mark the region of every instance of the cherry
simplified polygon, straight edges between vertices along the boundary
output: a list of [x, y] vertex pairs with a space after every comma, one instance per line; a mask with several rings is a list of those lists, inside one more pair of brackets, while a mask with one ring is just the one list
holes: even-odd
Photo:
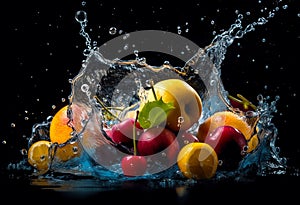
[[135, 130], [135, 134], [137, 138], [143, 132], [143, 128], [140, 126], [139, 122], [135, 122], [135, 119], [133, 118], [128, 118], [123, 121], [119, 123], [112, 126], [111, 131], [109, 134], [113, 142], [114, 142], [117, 144], [121, 144], [125, 145], [132, 146], [133, 142], [133, 131], [134, 123], [136, 128]]
[[163, 163], [169, 163], [167, 164], [173, 163], [176, 161], [178, 153], [180, 149], [179, 143], [176, 137], [175, 133], [166, 128], [162, 127], [153, 127], [146, 130], [146, 131], [142, 133], [137, 143], [137, 150], [138, 154], [143, 156], [156, 155], [152, 157], [154, 158], [153, 159], [161, 161]]
[[[137, 134], [136, 130], [137, 128], [142, 129], [137, 121], [138, 116], [139, 112], [137, 110], [137, 114], [135, 119], [131, 118], [127, 118], [130, 120], [125, 121], [128, 123], [122, 124], [121, 128], [129, 123], [129, 126], [131, 126], [132, 135], [133, 151], [133, 155], [129, 155], [125, 156], [121, 159], [121, 167], [124, 175], [127, 176], [140, 176], [144, 175], [147, 169], [147, 161], [145, 157], [143, 156], [138, 156], [137, 153], [136, 143], [137, 141], [136, 136], [137, 138]], [[125, 130], [128, 131], [130, 130]]]
[[132, 155], [128, 155], [124, 157], [123, 157], [121, 161], [121, 167], [125, 176], [140, 176], [144, 175], [147, 169], [147, 161], [145, 157], [144, 156]]

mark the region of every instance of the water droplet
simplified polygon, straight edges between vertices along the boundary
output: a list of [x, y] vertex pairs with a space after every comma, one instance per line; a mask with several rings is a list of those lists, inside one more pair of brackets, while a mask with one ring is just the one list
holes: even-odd
[[86, 91], [87, 93], [89, 89], [89, 85], [85, 84], [84, 83], [81, 87], [81, 90], [86, 93]]
[[180, 127], [182, 124], [183, 122], [184, 124], [184, 117], [180, 116], [179, 118], [178, 116], [178, 125], [176, 126]]
[[109, 30], [109, 34], [114, 35], [118, 32], [117, 31], [116, 27], [111, 27]]
[[20, 151], [23, 156], [27, 155], [27, 150], [23, 148], [23, 149], [20, 150]]
[[81, 11], [77, 11], [75, 17], [75, 18], [79, 23], [83, 23], [87, 21], [87, 13], [85, 11], [79, 10]]

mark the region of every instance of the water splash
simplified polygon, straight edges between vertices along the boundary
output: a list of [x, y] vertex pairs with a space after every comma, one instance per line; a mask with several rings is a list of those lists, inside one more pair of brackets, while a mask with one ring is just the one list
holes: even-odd
[[[199, 48], [193, 44], [184, 39], [176, 39], [185, 43], [183, 47], [188, 49], [182, 55], [182, 48], [167, 51], [172, 55], [180, 57], [185, 62], [184, 66], [172, 66], [167, 59], [164, 64], [158, 66], [148, 65], [146, 57], [140, 57], [143, 44], [139, 50], [136, 44], [129, 41], [134, 36], [142, 34], [138, 33], [123, 34], [118, 40], [117, 47], [113, 53], [120, 56], [127, 54], [134, 54], [132, 60], [124, 60], [110, 56], [111, 48], [107, 49], [108, 45], [97, 47], [95, 42], [93, 43], [85, 29], [87, 25], [87, 14], [83, 11], [78, 11], [75, 18], [81, 25], [80, 35], [85, 38], [86, 48], [83, 53], [86, 58], [78, 75], [71, 81], [72, 87], [72, 92], [70, 96], [70, 118], [79, 123], [72, 125], [76, 131], [76, 137], [82, 144], [87, 154], [68, 162], [62, 167], [52, 167], [54, 172], [67, 173], [72, 173], [76, 175], [93, 175], [105, 180], [120, 179], [121, 170], [118, 161], [125, 154], [121, 148], [112, 150], [116, 145], [111, 142], [103, 131], [104, 123], [114, 123], [107, 119], [101, 105], [95, 96], [108, 106], [122, 108], [122, 112], [113, 113], [123, 116], [132, 109], [142, 100], [144, 88], [150, 79], [156, 81], [173, 77], [183, 79], [192, 85], [199, 93], [203, 101], [203, 115], [199, 122], [190, 132], [194, 132], [201, 123], [215, 112], [228, 109], [228, 94], [222, 83], [221, 76], [221, 65], [225, 58], [228, 47], [234, 43], [235, 39], [243, 38], [245, 34], [254, 31], [256, 27], [266, 24], [280, 8], [276, 8], [269, 12], [267, 17], [261, 17], [256, 21], [243, 27], [243, 21], [244, 15], [238, 14], [236, 20], [229, 29], [216, 36], [206, 48]], [[235, 177], [257, 175], [261, 176], [286, 173], [286, 159], [280, 156], [280, 150], [276, 145], [278, 130], [272, 122], [273, 113], [277, 112], [276, 107], [279, 96], [272, 101], [269, 97], [257, 95], [257, 109], [254, 115], [260, 117], [256, 126], [258, 131], [257, 135], [260, 141], [259, 146], [240, 161], [238, 169], [230, 172], [218, 172], [216, 178], [218, 179], [231, 176]], [[150, 174], [139, 178], [155, 179], [170, 178], [176, 179], [181, 177], [176, 166], [166, 167], [154, 163], [150, 169]], [[47, 139], [51, 117], [44, 122], [36, 124], [33, 128], [29, 145], [38, 140]], [[179, 37], [167, 32], [163, 32], [160, 37], [166, 36], [175, 38]], [[105, 159], [100, 155], [111, 158], [109, 162], [104, 163]], [[241, 113], [250, 118], [253, 113]], [[16, 169], [14, 165], [10, 164], [9, 169]], [[130, 47], [135, 47], [131, 53]], [[155, 30], [150, 33], [156, 35]], [[164, 38], [161, 42], [166, 43]]]

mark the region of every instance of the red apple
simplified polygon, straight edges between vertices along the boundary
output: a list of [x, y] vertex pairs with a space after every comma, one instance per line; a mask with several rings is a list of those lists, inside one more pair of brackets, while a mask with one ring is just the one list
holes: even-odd
[[246, 154], [247, 144], [247, 142], [243, 134], [237, 129], [231, 126], [219, 126], [205, 138], [205, 143], [207, 143], [212, 146], [218, 155], [219, 155], [226, 150], [230, 143], [234, 143], [235, 145], [239, 150], [241, 155], [242, 155]]
[[137, 140], [139, 136], [143, 131], [143, 129], [140, 125], [139, 122], [135, 122], [135, 119], [133, 118], [128, 118], [123, 121], [119, 123], [112, 126], [110, 135], [113, 142], [114, 142], [117, 144], [129, 145], [132, 146], [133, 142], [133, 128], [135, 123], [136, 129], [136, 134], [135, 132], [136, 138]]
[[143, 156], [132, 155], [128, 155], [124, 157], [123, 157], [121, 161], [121, 167], [124, 175], [127, 176], [141, 176], [145, 174], [147, 169], [147, 161], [145, 157]]
[[245, 155], [247, 152], [247, 142], [243, 134], [237, 129], [231, 126], [219, 126], [213, 131], [205, 138], [205, 143], [206, 143], [212, 146], [216, 152], [220, 161], [220, 169], [227, 170], [233, 170], [237, 168], [239, 163]]
[[178, 141], [177, 141], [175, 133], [174, 133], [168, 129], [163, 127], [152, 127], [143, 132], [140, 137], [137, 144], [137, 152], [139, 155], [146, 156], [153, 155], [151, 160], [158, 160], [162, 163], [166, 163], [169, 165], [176, 162], [177, 156], [180, 149], [180, 147]]

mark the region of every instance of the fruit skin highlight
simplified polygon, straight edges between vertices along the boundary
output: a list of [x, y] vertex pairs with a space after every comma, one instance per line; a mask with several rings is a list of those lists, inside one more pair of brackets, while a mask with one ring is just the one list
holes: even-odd
[[195, 179], [209, 179], [215, 176], [218, 166], [218, 157], [215, 151], [209, 144], [201, 142], [193, 142], [188, 144], [181, 148], [180, 152], [178, 153], [177, 162], [178, 167], [181, 172], [186, 178]]
[[[58, 112], [56, 112], [51, 121], [49, 130], [49, 134], [50, 140], [52, 143], [56, 143], [60, 145], [67, 142], [72, 136], [71, 134], [73, 130], [68, 124], [70, 120], [68, 117], [67, 113], [68, 109], [68, 105], [63, 106]], [[58, 159], [64, 162], [80, 155], [82, 151], [82, 149], [78, 141], [73, 142], [75, 143], [70, 143], [66, 144], [63, 146], [59, 146], [56, 151], [55, 156]]]
[[[202, 112], [202, 101], [199, 95], [196, 90], [183, 80], [179, 79], [166, 79], [168, 80], [163, 80], [156, 83], [153, 87], [156, 97], [156, 99], [152, 91], [153, 90], [148, 91], [147, 100], [149, 101], [153, 101], [162, 97], [163, 102], [168, 103], [173, 102], [174, 109], [173, 109], [168, 113], [166, 125], [171, 131], [177, 132], [180, 130], [186, 130], [192, 127], [196, 123], [197, 123], [201, 116]], [[183, 118], [183, 122], [179, 123], [178, 120], [181, 116]], [[144, 104], [141, 104], [140, 109], [141, 110]]]

